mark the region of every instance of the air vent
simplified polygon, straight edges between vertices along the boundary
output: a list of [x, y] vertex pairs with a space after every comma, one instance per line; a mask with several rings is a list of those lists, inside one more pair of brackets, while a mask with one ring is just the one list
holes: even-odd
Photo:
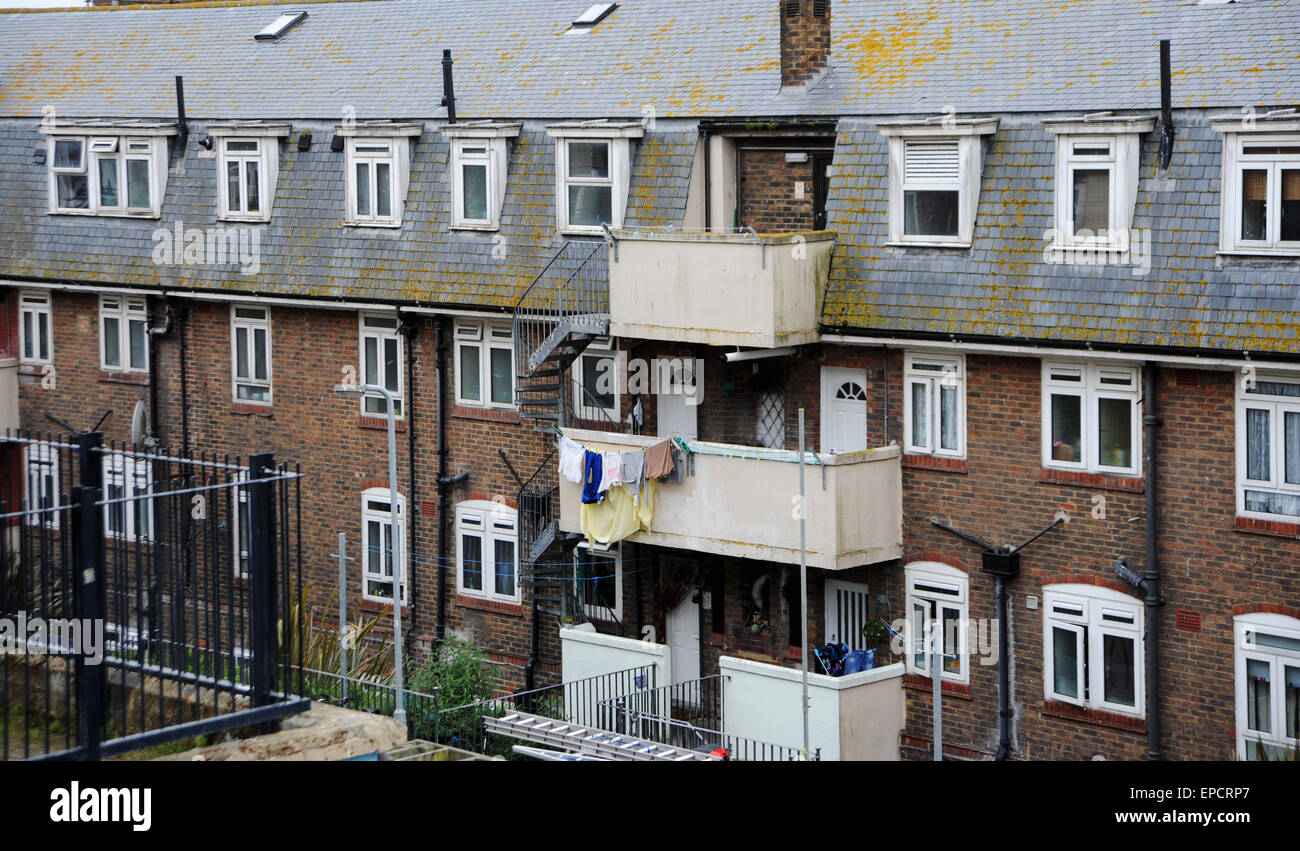
[[307, 12], [300, 11], [282, 14], [269, 25], [253, 37], [257, 40], [275, 40], [307, 17]]
[[1177, 609], [1175, 615], [1175, 625], [1176, 629], [1181, 631], [1199, 633], [1201, 630], [1201, 623], [1202, 617], [1200, 612], [1182, 609]]
[[612, 3], [599, 3], [591, 6], [580, 16], [572, 22], [572, 27], [587, 29], [592, 28], [616, 9], [618, 4]]
[[829, 0], [813, 0], [813, 16], [816, 18], [826, 18], [829, 12]]
[[795, 18], [799, 17], [800, 11], [800, 0], [786, 0], [785, 5], [785, 17], [790, 18]]

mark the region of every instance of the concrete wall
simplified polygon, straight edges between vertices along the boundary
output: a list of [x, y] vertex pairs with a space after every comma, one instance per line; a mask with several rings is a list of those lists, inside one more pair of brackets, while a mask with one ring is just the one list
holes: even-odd
[[611, 255], [610, 272], [611, 331], [614, 335], [651, 339], [767, 348], [813, 342], [819, 338], [817, 322], [833, 245], [833, 234], [815, 233], [782, 236], [762, 235], [759, 243], [749, 234], [647, 234], [623, 230], [618, 234], [617, 263]]
[[[783, 460], [764, 460], [704, 453], [732, 451], [753, 456], [754, 450], [744, 447], [696, 442], [695, 474], [678, 483], [659, 483], [651, 530], [630, 537], [634, 542], [791, 564], [799, 564], [799, 523], [793, 511], [799, 490], [797, 452], [766, 452]], [[808, 564], [825, 569], [842, 569], [894, 559], [901, 555], [900, 449], [890, 446], [861, 452], [818, 456], [825, 469], [809, 464], [805, 472]], [[659, 438], [603, 433], [572, 429], [567, 432], [573, 440], [594, 450], [619, 451], [656, 444]], [[561, 479], [561, 529], [581, 532], [581, 486]]]
[[[896, 664], [842, 677], [809, 674], [809, 749], [821, 749], [822, 760], [898, 760], [899, 735], [904, 727], [903, 665]], [[724, 732], [796, 748], [802, 744], [801, 671], [733, 657], [723, 657], [718, 661], [723, 677]]]
[[649, 643], [638, 640], [597, 633], [590, 624], [560, 629], [561, 653], [564, 682], [568, 682], [651, 664], [656, 668], [656, 687], [673, 683], [671, 672], [671, 654], [667, 645]]
[[15, 429], [19, 427], [17, 380], [17, 372], [18, 362], [16, 358], [0, 359], [0, 431], [7, 429]]

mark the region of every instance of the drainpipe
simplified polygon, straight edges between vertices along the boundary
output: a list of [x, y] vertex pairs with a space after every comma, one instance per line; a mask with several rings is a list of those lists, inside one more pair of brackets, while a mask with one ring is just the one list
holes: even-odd
[[412, 554], [416, 552], [415, 541], [416, 519], [418, 515], [418, 502], [416, 492], [416, 434], [414, 414], [415, 383], [413, 366], [414, 356], [412, 344], [419, 335], [419, 328], [415, 319], [399, 313], [399, 332], [405, 340], [406, 354], [406, 413], [408, 441], [408, 493], [406, 502], [408, 509], [407, 516], [406, 577], [410, 587], [408, 592], [412, 617], [406, 624], [407, 632], [411, 631], [414, 625], [416, 606], [418, 602], [416, 585], [411, 579]]
[[171, 333], [176, 308], [171, 304], [165, 304], [165, 320], [161, 327], [152, 327], [152, 312], [150, 316], [149, 339], [149, 384], [150, 408], [149, 437], [157, 439], [159, 424], [158, 368], [158, 341]]
[[1010, 675], [1008, 604], [1009, 597], [1005, 576], [996, 576], [996, 597], [998, 614], [999, 676], [998, 710], [999, 720], [999, 747], [995, 757], [995, 761], [1005, 761], [1011, 753], [1011, 721], [1014, 714], [1010, 705]]
[[189, 431], [188, 427], [189, 419], [187, 368], [187, 329], [189, 310], [187, 305], [180, 305], [176, 308], [179, 319], [179, 366], [181, 390], [182, 438], [182, 450], [185, 457], [189, 456], [190, 450]]
[[1158, 587], [1160, 577], [1157, 550], [1157, 475], [1158, 469], [1157, 430], [1162, 424], [1157, 414], [1156, 397], [1157, 366], [1152, 362], [1146, 362], [1143, 379], [1144, 468], [1146, 479], [1146, 564], [1142, 583], [1145, 590], [1146, 630], [1147, 636], [1146, 671], [1148, 695], [1148, 760], [1161, 760], [1159, 712], [1159, 626], [1157, 617], [1161, 604]]
[[445, 638], [446, 630], [446, 575], [448, 567], [447, 546], [449, 502], [446, 476], [448, 451], [446, 423], [446, 371], [447, 363], [446, 346], [447, 338], [446, 331], [447, 317], [437, 316], [436, 321], [435, 344], [435, 369], [437, 396], [437, 493], [438, 501], [437, 566], [437, 608], [436, 637], [439, 647]]
[[711, 174], [711, 133], [707, 130], [703, 130], [700, 135], [704, 153], [704, 172], [703, 176], [704, 188], [704, 229], [707, 233], [712, 231], [711, 216], [711, 189], [712, 185]]

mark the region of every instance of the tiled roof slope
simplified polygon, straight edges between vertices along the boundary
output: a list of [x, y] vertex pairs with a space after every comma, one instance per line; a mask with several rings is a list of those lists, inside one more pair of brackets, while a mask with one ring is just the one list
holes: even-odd
[[[388, 300], [509, 308], [561, 243], [555, 227], [555, 145], [541, 126], [529, 124], [514, 143], [499, 233], [448, 230], [450, 187], [447, 169], [450, 145], [436, 129], [428, 126], [412, 149], [410, 189], [400, 229], [344, 228], [344, 154], [329, 151], [332, 127], [295, 123], [295, 130], [315, 129], [315, 144], [304, 154], [291, 145], [282, 151], [272, 222], [259, 227], [260, 270], [246, 276], [237, 265], [160, 265], [153, 262], [156, 229], [227, 227], [216, 219], [216, 158], [199, 158], [192, 142], [182, 168], [172, 163], [161, 220], [45, 215], [47, 167], [35, 163], [31, 152], [44, 142], [34, 124], [3, 122], [0, 131], [0, 274], [131, 286], [212, 289], [313, 297]], [[630, 224], [657, 225], [681, 222], [698, 132], [684, 122], [660, 122], [638, 144], [626, 216]], [[203, 125], [196, 123], [191, 137], [202, 137]]]
[[868, 121], [842, 122], [835, 160], [841, 179], [834, 182], [828, 211], [829, 227], [839, 233], [822, 321], [832, 327], [883, 333], [914, 333], [1150, 347], [1179, 347], [1300, 354], [1300, 260], [1218, 257], [1222, 137], [1207, 125], [1205, 114], [1177, 112], [1178, 138], [1166, 185], [1156, 183], [1157, 132], [1144, 136], [1134, 228], [1151, 250], [1149, 273], [1134, 265], [1067, 265], [1045, 262], [1046, 234], [1054, 225], [1055, 144], [1039, 120], [1004, 116], [999, 130], [985, 147], [981, 195], [971, 248], [943, 250], [887, 247], [887, 142]]
[[348, 105], [361, 117], [441, 117], [441, 49], [454, 51], [459, 112], [462, 117], [554, 118], [638, 116], [647, 104], [661, 116], [854, 115], [977, 110], [1014, 111], [1153, 107], [1158, 101], [1156, 43], [1161, 37], [1173, 40], [1175, 105], [1184, 107], [1286, 104], [1300, 88], [1300, 5], [1292, 0], [1257, 0], [1205, 6], [1190, 0], [833, 0], [832, 72], [801, 95], [780, 94], [778, 0], [626, 0], [591, 32], [571, 32], [569, 24], [591, 0], [372, 0], [289, 5], [307, 10], [309, 18], [275, 41], [256, 42], [252, 36], [275, 18], [281, 6], [218, 3], [0, 15], [0, 116], [38, 116], [47, 104], [63, 116], [171, 116], [174, 112], [173, 75], [184, 74], [189, 114], [204, 118], [337, 118]]

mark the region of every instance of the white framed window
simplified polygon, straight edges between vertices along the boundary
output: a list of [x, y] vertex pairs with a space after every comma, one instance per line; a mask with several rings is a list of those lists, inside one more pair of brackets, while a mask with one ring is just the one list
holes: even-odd
[[225, 138], [220, 140], [220, 157], [219, 172], [222, 183], [219, 199], [220, 219], [266, 221], [267, 177], [264, 148], [272, 147], [266, 140], [254, 138]]
[[596, 338], [575, 361], [572, 367], [573, 375], [572, 395], [575, 415], [581, 419], [619, 422], [621, 399], [619, 373], [619, 354], [614, 348], [610, 337]]
[[617, 544], [611, 546], [593, 545], [587, 540], [575, 546], [573, 575], [576, 598], [588, 619], [609, 622], [621, 622], [623, 613], [623, 576], [621, 547]]
[[569, 233], [602, 233], [602, 225], [622, 227], [630, 179], [631, 140], [644, 134], [642, 123], [593, 121], [550, 126], [546, 130], [556, 141], [556, 204], [558, 230]]
[[26, 494], [27, 500], [26, 511], [43, 513], [27, 515], [27, 525], [41, 525], [51, 529], [58, 529], [61, 483], [59, 473], [59, 456], [57, 447], [48, 443], [38, 442], [25, 445], [25, 462], [27, 489]]
[[889, 139], [889, 243], [966, 246], [971, 245], [980, 189], [982, 163], [981, 138], [996, 131], [999, 122], [991, 119], [947, 120], [942, 123], [882, 122], [877, 129]]
[[231, 307], [232, 384], [234, 401], [268, 405], [272, 403], [271, 358], [271, 320], [269, 308], [236, 304]]
[[1044, 467], [1135, 476], [1140, 474], [1140, 374], [1137, 367], [1118, 364], [1044, 361], [1042, 367], [1042, 408], [1043, 462]]
[[[393, 555], [395, 535], [404, 543], [406, 509], [405, 498], [398, 493], [395, 519], [389, 488], [370, 488], [362, 493], [363, 554], [363, 598], [385, 602], [392, 602], [395, 570]], [[408, 604], [410, 579], [406, 566], [410, 564], [405, 546], [401, 546], [401, 559], [403, 580], [401, 599], [403, 605]]]
[[961, 457], [965, 456], [965, 387], [964, 356], [940, 355], [908, 352], [904, 362], [905, 386], [904, 407], [906, 451], [910, 453]]
[[103, 296], [100, 300], [101, 367], [107, 371], [144, 373], [148, 371], [148, 314], [146, 299], [111, 296]]
[[1050, 247], [1054, 250], [1100, 250], [1122, 252], [1129, 251], [1139, 178], [1140, 136], [1154, 129], [1154, 119], [1145, 117], [1116, 117], [1107, 113], [1075, 119], [1053, 119], [1043, 123], [1056, 140], [1055, 206], [1054, 230]]
[[502, 502], [474, 500], [457, 504], [455, 514], [457, 537], [457, 590], [460, 595], [510, 603], [521, 603], [521, 591], [518, 578], [517, 535], [517, 512]]
[[1300, 749], [1300, 619], [1277, 614], [1257, 613], [1234, 617], [1237, 755], [1240, 760], [1271, 760], [1294, 759]]
[[962, 570], [937, 562], [916, 562], [905, 567], [907, 622], [909, 640], [906, 662], [910, 672], [927, 677], [931, 676], [931, 657], [937, 632], [940, 637], [942, 657], [939, 661], [942, 679], [960, 683], [969, 683], [968, 610], [968, 576]]
[[490, 408], [515, 408], [514, 393], [515, 372], [513, 333], [511, 324], [486, 321], [463, 320], [455, 322], [455, 380], [457, 405]]
[[1143, 607], [1140, 602], [1118, 591], [1091, 585], [1060, 584], [1043, 586], [1044, 626], [1044, 681], [1046, 698], [1089, 708], [1139, 716], [1144, 714], [1143, 657], [1144, 649]]
[[522, 125], [490, 122], [470, 122], [442, 127], [442, 134], [451, 141], [452, 228], [491, 230], [499, 229], [508, 173], [508, 141], [519, 134]]
[[[167, 173], [167, 134], [175, 131], [164, 131], [162, 135], [49, 135], [47, 157], [49, 177], [49, 209], [51, 213], [66, 213], [157, 218], [160, 214]], [[98, 127], [97, 132], [106, 132], [112, 128]]]
[[1300, 133], [1231, 133], [1225, 133], [1223, 165], [1223, 204], [1221, 228], [1221, 246], [1223, 250], [1250, 253], [1300, 254]]
[[105, 533], [107, 537], [128, 541], [148, 541], [153, 539], [154, 532], [152, 502], [148, 497], [152, 490], [151, 466], [147, 460], [133, 455], [119, 452], [106, 455], [104, 459], [104, 496], [107, 503], [105, 507]]
[[345, 159], [345, 224], [372, 227], [397, 227], [401, 225], [409, 181], [410, 159], [410, 137], [419, 136], [423, 129], [423, 124], [397, 124], [390, 122], [356, 122], [348, 125], [340, 125], [335, 132], [344, 137]]
[[19, 346], [21, 363], [41, 365], [52, 363], [52, 316], [50, 295], [46, 292], [20, 291], [19, 296], [20, 319], [19, 324]]
[[[402, 338], [399, 333], [400, 321], [396, 315], [361, 313], [360, 318], [360, 338], [361, 380], [363, 384], [382, 386], [388, 389], [394, 396], [394, 415], [400, 419], [403, 415], [403, 372], [404, 355]], [[387, 416], [386, 398], [377, 393], [371, 393], [364, 396], [361, 403], [363, 415]]]
[[[845, 643], [852, 649], [865, 649], [866, 643], [863, 637], [863, 630], [869, 618], [869, 589], [866, 584], [827, 579], [824, 586], [825, 637], [828, 643]], [[801, 615], [796, 609], [790, 612], [790, 618], [798, 619]], [[797, 625], [791, 632], [795, 636], [800, 635]]]
[[1236, 425], [1237, 483], [1237, 514], [1265, 519], [1283, 517], [1292, 520], [1300, 516], [1300, 374], [1243, 372], [1238, 377]]

